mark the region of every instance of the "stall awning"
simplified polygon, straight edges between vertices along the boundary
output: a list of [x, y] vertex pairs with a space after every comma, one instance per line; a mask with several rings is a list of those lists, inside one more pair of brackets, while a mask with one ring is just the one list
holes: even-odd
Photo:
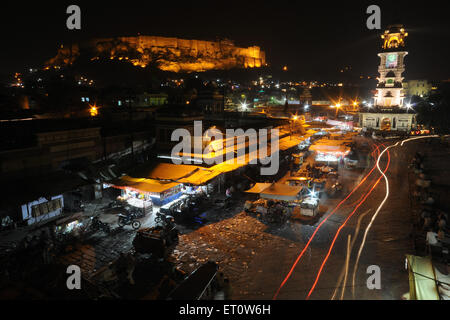
[[258, 194], [262, 192], [266, 189], [272, 184], [270, 183], [256, 183], [252, 188], [244, 192], [249, 193], [256, 193]]
[[170, 163], [157, 163], [159, 164], [153, 165], [149, 168], [141, 168], [139, 172], [132, 173], [142, 179], [148, 179], [153, 180], [196, 185], [203, 185], [205, 184], [222, 173], [230, 171], [234, 169], [225, 163], [208, 168], [192, 165], [178, 165]]
[[116, 180], [112, 183], [113, 187], [122, 189], [126, 188], [130, 188], [140, 192], [147, 193], [145, 192], [156, 193], [162, 193], [179, 185], [179, 183], [171, 182], [165, 183], [157, 180], [141, 178], [133, 178], [128, 176], [124, 176]]
[[310, 136], [299, 136], [291, 135], [293, 136], [288, 136], [283, 138], [279, 140], [279, 149], [283, 151], [284, 151], [297, 146], [300, 144]]
[[264, 190], [261, 194], [261, 198], [280, 200], [289, 201], [293, 201], [298, 199], [298, 197], [302, 190], [302, 186], [291, 186], [284, 184], [279, 183], [275, 183], [270, 186]]
[[154, 167], [150, 169], [146, 177], [146, 178], [150, 179], [163, 180], [170, 180], [174, 181], [190, 176], [202, 168], [197, 166], [189, 165], [177, 165], [169, 163], [157, 163]]
[[340, 154], [344, 155], [350, 152], [351, 148], [345, 145], [345, 144], [338, 141], [329, 140], [329, 142], [327, 143], [316, 143], [311, 146], [310, 146], [309, 150], [318, 152], [323, 153], [327, 153]]
[[435, 278], [436, 278], [433, 266], [430, 257], [422, 257], [411, 255], [406, 255], [408, 263], [409, 276], [410, 288], [410, 300], [440, 300], [440, 298]]
[[302, 190], [302, 186], [290, 186], [286, 184], [278, 183], [257, 183], [254, 187], [245, 192], [252, 193], [259, 193], [261, 198], [277, 200], [289, 201], [293, 201], [298, 199], [298, 197]]

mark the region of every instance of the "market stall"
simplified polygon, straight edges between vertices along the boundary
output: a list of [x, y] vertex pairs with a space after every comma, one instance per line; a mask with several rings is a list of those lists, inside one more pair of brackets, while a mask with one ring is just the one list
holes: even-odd
[[351, 148], [348, 146], [349, 142], [342, 140], [321, 139], [313, 144], [308, 150], [316, 152], [315, 161], [320, 163], [324, 163], [328, 166], [332, 165], [336, 165], [340, 160], [350, 153]]
[[256, 183], [252, 188], [246, 191], [248, 193], [256, 193], [260, 194], [260, 198], [269, 199], [283, 201], [296, 201], [301, 199], [301, 195], [303, 187], [301, 186], [291, 186], [286, 184], [278, 183]]
[[147, 205], [153, 204], [157, 206], [161, 206], [178, 198], [182, 195], [181, 189], [182, 185], [179, 183], [169, 182], [165, 183], [158, 180], [141, 178], [133, 178], [128, 176], [124, 176], [113, 182], [113, 187], [123, 190], [122, 196], [130, 205], [143, 207]]

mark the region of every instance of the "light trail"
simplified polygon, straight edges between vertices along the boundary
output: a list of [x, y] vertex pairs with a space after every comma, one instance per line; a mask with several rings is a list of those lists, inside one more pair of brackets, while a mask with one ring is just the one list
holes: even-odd
[[[367, 235], [373, 223], [387, 200], [389, 196], [389, 182], [387, 177], [384, 172], [382, 172], [379, 166], [379, 162], [382, 156], [386, 151], [389, 153], [388, 149], [398, 146], [399, 142], [386, 148], [382, 151], [378, 158], [377, 163], [377, 169], [382, 175], [385, 181], [386, 185], [386, 194], [384, 198], [380, 204], [368, 225], [365, 230], [362, 242], [358, 252], [356, 260], [352, 277], [352, 290], [353, 298], [355, 298], [355, 292], [354, 287], [355, 289], [356, 274], [361, 254], [365, 245]], [[432, 136], [424, 136], [411, 138], [403, 140], [400, 145], [403, 146], [405, 142], [421, 139], [428, 138], [439, 137], [437, 134]]]
[[[346, 219], [343, 224], [339, 227], [337, 232], [334, 237], [326, 256], [322, 263], [321, 267], [320, 267], [314, 283], [309, 292], [306, 298], [308, 300], [315, 288], [317, 284], [324, 267], [330, 255], [338, 236], [349, 220], [361, 205], [365, 202], [368, 197], [373, 191], [381, 180], [382, 176], [380, 176], [370, 190], [365, 196], [363, 200], [358, 204], [352, 212]], [[390, 155], [388, 151], [388, 162], [386, 168], [384, 172], [388, 170], [390, 162]], [[377, 163], [378, 164], [379, 160]]]
[[[357, 239], [359, 232], [362, 219], [372, 210], [370, 209], [363, 213], [364, 214], [359, 215], [355, 232], [352, 241], [351, 246], [350, 255], [351, 257], [351, 252]], [[332, 298], [331, 296], [331, 300], [334, 300], [335, 297], [340, 286], [341, 287], [342, 285], [342, 291], [344, 291], [346, 286], [346, 281], [343, 285], [342, 283], [344, 276], [345, 272], [347, 272], [345, 266], [342, 270], [334, 292]]]
[[349, 267], [349, 263], [351, 252], [351, 234], [348, 235], [347, 248], [347, 252], [345, 268], [344, 284], [343, 289], [341, 293], [341, 297], [340, 300], [343, 300], [345, 291], [345, 285], [347, 281], [348, 271]]
[[[347, 208], [353, 207], [359, 203], [367, 192], [370, 190], [370, 184], [369, 184], [359, 199], [349, 204], [346, 204], [341, 207], [342, 209]], [[375, 147], [371, 154], [372, 158], [374, 159], [376, 158], [375, 153], [377, 150]], [[384, 147], [384, 144], [380, 144], [377, 146], [381, 146], [380, 145]], [[378, 154], [379, 156], [379, 151]]]
[[[336, 285], [336, 287], [333, 294], [330, 300], [334, 300], [335, 296], [336, 296], [340, 286], [342, 286], [341, 298], [343, 296], [346, 286], [346, 281], [342, 284], [344, 276], [348, 271], [348, 266], [344, 266], [339, 277], [339, 279]], [[347, 255], [351, 256], [351, 252], [353, 251], [353, 248], [358, 236], [362, 219], [372, 210], [370, 209], [369, 209], [358, 217], [356, 228], [351, 244], [350, 253]], [[359, 199], [355, 202], [350, 205], [346, 205], [341, 208], [350, 207], [356, 205], [364, 196], [369, 190], [370, 188], [370, 184], [369, 186]], [[371, 154], [372, 154], [373, 158], [375, 158], [374, 152], [377, 151], [374, 149]], [[384, 144], [379, 144], [382, 145], [384, 148]]]
[[421, 139], [428, 138], [432, 138], [439, 137], [439, 135], [432, 135], [428, 136], [423, 136], [417, 137], [406, 139], [401, 142], [401, 146], [403, 146], [404, 143], [409, 141]]
[[[305, 246], [295, 261], [287, 275], [274, 295], [273, 300], [276, 300], [281, 290], [284, 286], [292, 274], [295, 268], [308, 248], [310, 244], [321, 227], [337, 210], [359, 187], [363, 184], [376, 168], [375, 164], [370, 171], [352, 191], [348, 194], [346, 198], [341, 201], [325, 219], [322, 220], [315, 230]], [[376, 149], [379, 153], [379, 147], [375, 142]]]

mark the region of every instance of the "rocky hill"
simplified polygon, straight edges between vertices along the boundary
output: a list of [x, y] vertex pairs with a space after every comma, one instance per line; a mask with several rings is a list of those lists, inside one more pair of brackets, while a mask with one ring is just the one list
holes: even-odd
[[230, 40], [213, 41], [189, 40], [174, 38], [151, 36], [138, 36], [136, 37], [123, 37], [100, 39], [95, 39], [81, 45], [63, 46], [59, 48], [57, 56], [47, 61], [46, 67], [64, 66], [73, 63], [82, 54], [88, 54], [91, 60], [122, 60], [143, 68], [152, 65], [164, 71], [179, 72], [198, 72], [212, 70], [226, 70], [236, 68], [257, 68], [266, 66], [265, 52], [256, 46], [245, 48], [238, 47]]

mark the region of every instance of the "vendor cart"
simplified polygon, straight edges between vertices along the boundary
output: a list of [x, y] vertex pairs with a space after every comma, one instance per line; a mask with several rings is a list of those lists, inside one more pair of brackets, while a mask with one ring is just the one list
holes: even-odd
[[310, 198], [312, 197], [304, 199], [300, 205], [300, 209], [301, 215], [312, 217], [316, 216], [319, 211], [318, 209], [319, 205], [319, 200], [316, 198]]

